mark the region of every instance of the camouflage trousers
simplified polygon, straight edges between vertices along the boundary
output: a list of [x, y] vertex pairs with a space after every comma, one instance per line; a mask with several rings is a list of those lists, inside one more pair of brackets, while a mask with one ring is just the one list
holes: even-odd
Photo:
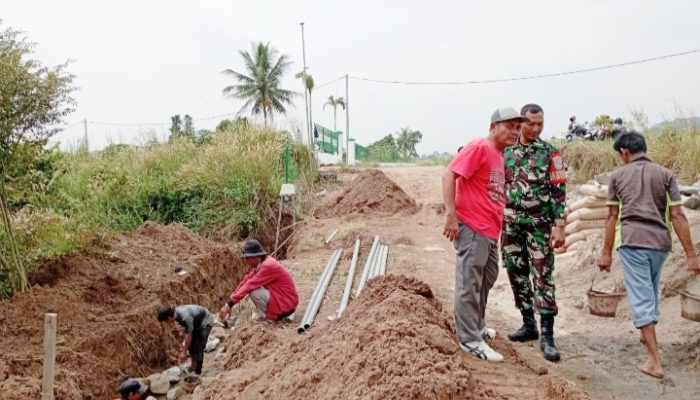
[[503, 264], [507, 271], [514, 297], [516, 307], [521, 311], [533, 309], [543, 315], [557, 315], [558, 311], [555, 299], [555, 285], [553, 280], [554, 262], [554, 253], [549, 243], [551, 232], [551, 223], [523, 215], [514, 214], [505, 218], [501, 238], [501, 249]]

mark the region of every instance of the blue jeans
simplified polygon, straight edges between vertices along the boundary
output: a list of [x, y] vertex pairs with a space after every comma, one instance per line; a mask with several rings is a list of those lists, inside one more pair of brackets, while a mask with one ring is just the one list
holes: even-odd
[[623, 268], [627, 297], [631, 307], [634, 324], [637, 329], [641, 328], [652, 323], [657, 323], [660, 315], [659, 302], [659, 287], [661, 271], [668, 254], [667, 251], [621, 246], [618, 250]]

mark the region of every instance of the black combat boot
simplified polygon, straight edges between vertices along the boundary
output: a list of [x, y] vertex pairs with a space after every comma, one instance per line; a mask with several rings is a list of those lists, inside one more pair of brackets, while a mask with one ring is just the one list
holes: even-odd
[[521, 328], [509, 334], [508, 335], [509, 340], [516, 342], [523, 342], [527, 341], [536, 340], [539, 338], [536, 321], [534, 316], [534, 312], [531, 308], [530, 310], [520, 310], [523, 318], [523, 324]]
[[541, 315], [541, 326], [542, 336], [541, 340], [540, 347], [544, 354], [545, 359], [549, 361], [556, 362], [560, 360], [560, 354], [554, 343], [553, 335], [554, 315]]

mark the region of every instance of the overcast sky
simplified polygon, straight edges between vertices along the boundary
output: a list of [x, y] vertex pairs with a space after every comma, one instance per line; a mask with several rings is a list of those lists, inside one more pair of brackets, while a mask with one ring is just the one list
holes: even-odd
[[[251, 42], [268, 42], [295, 62], [283, 86], [302, 93], [301, 82], [292, 76], [302, 69], [300, 22], [305, 22], [307, 64], [318, 86], [344, 75], [390, 80], [417, 81], [471, 81], [556, 73], [659, 56], [700, 48], [700, 2], [690, 0], [472, 1], [357, 0], [349, 1], [184, 1], [170, 0], [72, 1], [0, 0], [0, 15], [5, 25], [24, 31], [37, 45], [35, 57], [50, 66], [72, 58], [71, 72], [76, 74], [78, 110], [66, 120], [69, 127], [83, 120], [126, 124], [157, 123], [163, 125], [119, 126], [89, 124], [90, 148], [96, 149], [115, 142], [139, 142], [153, 129], [163, 139], [172, 114], [190, 114], [196, 119], [237, 112], [243, 102], [224, 98], [221, 91], [231, 81], [220, 73], [225, 69], [243, 70], [238, 50], [249, 50]], [[461, 86], [418, 86], [381, 84], [350, 80], [350, 135], [364, 145], [407, 126], [424, 133], [418, 152], [455, 151], [458, 146], [487, 133], [489, 118], [495, 108], [506, 104], [518, 108], [529, 101], [539, 103], [545, 110], [545, 138], [565, 131], [570, 114], [588, 122], [601, 113], [629, 118], [629, 108], [644, 109], [652, 123], [677, 116], [676, 106], [688, 115], [700, 110], [700, 52], [687, 56], [610, 70], [536, 80]], [[333, 109], [321, 107], [329, 95], [345, 96], [344, 80], [318, 90], [313, 96], [313, 120], [328, 127], [333, 126]], [[285, 128], [304, 125], [304, 98], [300, 95], [286, 117], [278, 121]], [[84, 134], [80, 124], [56, 136], [65, 146]], [[195, 122], [196, 129], [213, 128], [220, 119]], [[338, 129], [345, 129], [345, 115], [339, 112]]]

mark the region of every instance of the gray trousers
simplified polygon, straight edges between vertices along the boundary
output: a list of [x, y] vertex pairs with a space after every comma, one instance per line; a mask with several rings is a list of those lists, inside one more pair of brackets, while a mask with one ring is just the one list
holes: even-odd
[[497, 279], [499, 270], [498, 265], [498, 245], [497, 241], [476, 233], [460, 221], [459, 226], [459, 236], [453, 243], [457, 252], [456, 259], [456, 270], [455, 299], [454, 304], [457, 335], [461, 343], [482, 341], [481, 331], [485, 326], [485, 312], [488, 295], [490, 290], [494, 285]]
[[269, 290], [264, 287], [259, 288], [254, 290], [249, 293], [249, 297], [254, 304], [257, 310], [258, 314], [266, 318], [267, 314], [267, 309], [270, 298], [270, 294]]

